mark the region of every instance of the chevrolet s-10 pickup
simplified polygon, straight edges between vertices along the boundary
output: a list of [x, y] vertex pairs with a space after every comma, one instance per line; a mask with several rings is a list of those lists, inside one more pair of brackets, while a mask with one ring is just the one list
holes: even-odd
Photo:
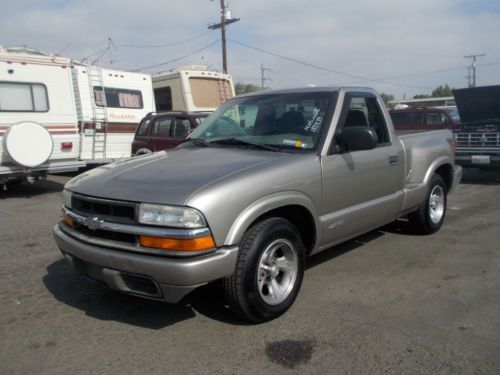
[[384, 103], [374, 90], [366, 88], [338, 87], [308, 88], [258, 92], [230, 99], [211, 115], [179, 147], [103, 166], [76, 176], [67, 183], [63, 192], [63, 218], [53, 229], [56, 242], [67, 260], [77, 272], [104, 283], [111, 288], [134, 295], [176, 303], [197, 287], [221, 279], [228, 307], [242, 318], [255, 323], [271, 320], [286, 312], [296, 299], [303, 279], [306, 257], [406, 216], [412, 228], [426, 234], [436, 232], [442, 225], [446, 215], [447, 196], [461, 180], [462, 168], [454, 165], [454, 145], [452, 132], [444, 130], [397, 136]]

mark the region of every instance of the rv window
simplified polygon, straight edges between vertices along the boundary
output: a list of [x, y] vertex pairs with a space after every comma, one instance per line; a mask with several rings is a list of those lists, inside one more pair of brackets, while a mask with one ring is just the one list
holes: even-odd
[[161, 88], [155, 88], [154, 91], [155, 101], [156, 105], [156, 109], [159, 111], [170, 111], [173, 109], [172, 104], [172, 95], [171, 88], [169, 87], [163, 87]]
[[31, 83], [0, 82], [0, 111], [38, 112], [46, 112], [49, 110], [47, 90], [44, 84]]
[[94, 97], [96, 105], [101, 107], [105, 106], [115, 108], [121, 108], [142, 109], [143, 107], [142, 93], [137, 90], [131, 90], [127, 89], [115, 88], [104, 87], [104, 94], [102, 87], [96, 86], [92, 89], [94, 89]]
[[215, 79], [213, 78], [203, 78], [193, 77], [189, 79], [194, 106], [204, 108], [215, 108], [220, 106], [224, 101], [232, 96], [228, 80]]

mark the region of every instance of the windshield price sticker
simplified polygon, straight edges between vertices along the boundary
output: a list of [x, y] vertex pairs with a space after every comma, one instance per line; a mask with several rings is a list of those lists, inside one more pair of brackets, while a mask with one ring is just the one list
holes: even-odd
[[289, 140], [285, 139], [284, 141], [283, 139], [283, 144], [288, 146], [292, 146], [298, 148], [307, 148], [307, 144], [302, 142], [303, 141], [297, 140]]

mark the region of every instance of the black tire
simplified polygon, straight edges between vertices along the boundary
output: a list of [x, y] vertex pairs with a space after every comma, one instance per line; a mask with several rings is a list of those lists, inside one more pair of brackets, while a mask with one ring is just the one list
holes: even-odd
[[152, 151], [146, 148], [142, 148], [138, 150], [137, 151], [135, 155], [135, 156], [139, 156], [149, 154], [153, 153], [152, 152]]
[[434, 233], [440, 229], [445, 219], [447, 204], [447, 188], [441, 176], [434, 174], [429, 183], [426, 199], [419, 208], [408, 216], [410, 224], [415, 231], [422, 234], [430, 234]]
[[[240, 242], [239, 251], [235, 272], [222, 280], [227, 303], [232, 311], [243, 319], [256, 324], [274, 319], [286, 312], [292, 305], [298, 294], [303, 279], [305, 259], [305, 249], [298, 231], [288, 220], [281, 218], [270, 218], [256, 224], [247, 231]], [[279, 267], [285, 264], [284, 260], [290, 260], [283, 269]], [[285, 292], [280, 288], [276, 289], [276, 285], [285, 287]], [[296, 266], [293, 270], [291, 266], [295, 261]], [[280, 290], [276, 294], [272, 290]], [[265, 271], [262, 267], [268, 267]]]

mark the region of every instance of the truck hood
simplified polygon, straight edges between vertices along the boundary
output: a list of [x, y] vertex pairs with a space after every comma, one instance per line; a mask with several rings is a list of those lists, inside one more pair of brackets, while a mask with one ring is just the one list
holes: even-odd
[[238, 172], [285, 157], [287, 154], [261, 150], [253, 150], [237, 148], [207, 147], [186, 146], [141, 157], [134, 158], [100, 167], [77, 176], [68, 182], [65, 188], [76, 193], [102, 198], [139, 202], [178, 205], [184, 205], [190, 196], [207, 185]]
[[500, 85], [493, 86], [487, 86], [452, 90], [460, 117], [462, 123], [470, 123], [478, 121], [491, 120], [493, 119], [500, 120]]

